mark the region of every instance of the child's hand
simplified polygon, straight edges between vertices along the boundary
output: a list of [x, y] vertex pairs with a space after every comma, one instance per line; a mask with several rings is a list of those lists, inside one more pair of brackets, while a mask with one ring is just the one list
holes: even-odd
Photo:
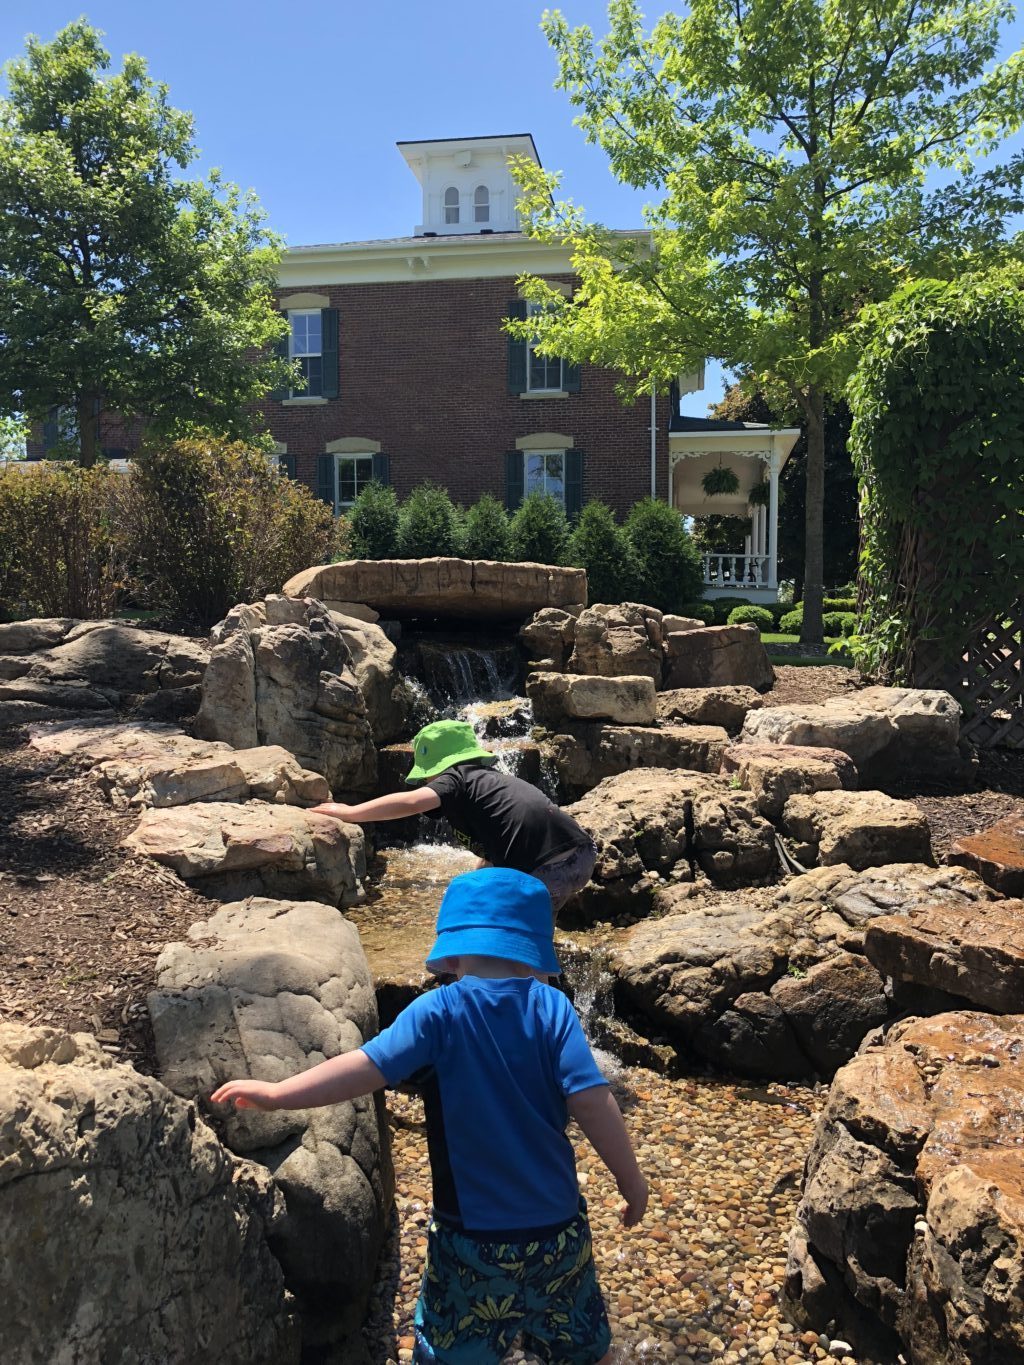
[[623, 1225], [627, 1228], [633, 1227], [641, 1221], [647, 1209], [649, 1192], [647, 1182], [639, 1176], [639, 1183], [634, 1182], [628, 1186], [622, 1183], [618, 1184], [619, 1192], [627, 1202], [620, 1212]]
[[237, 1108], [252, 1108], [263, 1111], [273, 1111], [279, 1107], [276, 1098], [277, 1088], [275, 1084], [256, 1080], [233, 1080], [219, 1087], [210, 1097], [213, 1103], [228, 1103], [233, 1101]]
[[326, 802], [310, 808], [311, 813], [321, 814], [348, 823], [353, 823], [352, 816], [353, 808], [347, 805], [333, 802]]

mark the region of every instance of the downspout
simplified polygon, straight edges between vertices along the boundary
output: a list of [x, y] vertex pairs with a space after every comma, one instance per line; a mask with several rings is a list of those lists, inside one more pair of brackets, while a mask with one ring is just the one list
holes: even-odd
[[657, 407], [657, 399], [655, 378], [652, 373], [651, 380], [650, 417], [650, 495], [653, 500], [657, 498], [657, 475], [656, 471], [657, 457], [657, 429], [656, 425]]

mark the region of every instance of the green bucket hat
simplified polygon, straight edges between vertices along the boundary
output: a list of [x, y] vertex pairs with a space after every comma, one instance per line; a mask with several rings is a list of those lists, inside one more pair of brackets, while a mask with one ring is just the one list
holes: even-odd
[[498, 756], [482, 748], [471, 725], [467, 721], [443, 720], [423, 726], [412, 741], [414, 763], [405, 779], [408, 784], [431, 779], [457, 763], [470, 761], [492, 765], [498, 762]]

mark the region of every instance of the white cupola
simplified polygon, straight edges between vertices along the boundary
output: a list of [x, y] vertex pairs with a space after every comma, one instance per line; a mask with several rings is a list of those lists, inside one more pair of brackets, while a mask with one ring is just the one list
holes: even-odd
[[399, 150], [420, 183], [423, 197], [422, 222], [414, 228], [415, 235], [458, 235], [520, 231], [516, 207], [518, 189], [509, 171], [508, 162], [511, 156], [525, 156], [540, 164], [531, 134], [521, 134], [397, 143]]

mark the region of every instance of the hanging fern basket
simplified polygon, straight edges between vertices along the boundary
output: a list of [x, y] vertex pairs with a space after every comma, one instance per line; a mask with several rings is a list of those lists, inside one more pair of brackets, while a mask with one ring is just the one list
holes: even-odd
[[770, 499], [770, 485], [769, 481], [764, 479], [752, 486], [748, 496], [748, 502], [751, 507], [768, 507]]
[[709, 497], [735, 494], [739, 489], [739, 478], [732, 468], [720, 465], [706, 473], [702, 478], [701, 483], [704, 494]]

